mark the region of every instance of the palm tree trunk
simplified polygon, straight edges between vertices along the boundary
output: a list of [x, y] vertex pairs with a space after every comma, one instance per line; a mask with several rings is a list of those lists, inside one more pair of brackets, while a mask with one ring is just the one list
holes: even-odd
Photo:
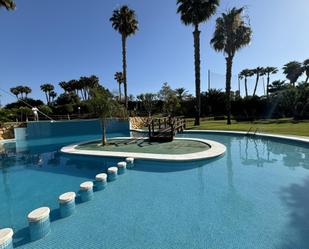
[[268, 73], [267, 78], [267, 87], [266, 91], [267, 95], [267, 99], [269, 96], [269, 86], [270, 80], [270, 76]]
[[106, 123], [104, 118], [101, 118], [102, 135], [102, 141], [101, 139], [102, 146], [105, 146], [107, 144], [106, 133]]
[[195, 67], [195, 77], [196, 103], [196, 107], [195, 124], [193, 125], [200, 125], [200, 112], [201, 106], [200, 87], [200, 33], [201, 33], [198, 29], [198, 25], [195, 25], [195, 29], [193, 33], [194, 39], [194, 47]]
[[248, 97], [248, 93], [247, 82], [247, 77], [245, 77], [245, 89], [246, 97]]
[[257, 75], [254, 91], [253, 94], [254, 97], [256, 94], [257, 88], [259, 80], [259, 76], [260, 76], [258, 72]]
[[126, 109], [128, 109], [128, 105], [127, 90], [127, 71], [126, 54], [126, 38], [125, 34], [122, 34], [122, 48], [123, 64], [123, 77], [124, 91], [125, 101], [125, 105]]
[[227, 100], [226, 104], [227, 114], [227, 124], [230, 125], [231, 123], [231, 86], [232, 68], [233, 58], [234, 57], [230, 56], [226, 58], [226, 94]]
[[121, 93], [121, 83], [119, 83], [119, 102], [121, 102], [121, 96], [122, 98]]
[[48, 98], [47, 92], [45, 90], [45, 93], [47, 104], [49, 103]]

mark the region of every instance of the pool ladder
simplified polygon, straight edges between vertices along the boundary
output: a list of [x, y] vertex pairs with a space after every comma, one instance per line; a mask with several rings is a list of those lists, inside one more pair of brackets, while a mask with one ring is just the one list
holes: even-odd
[[246, 135], [248, 136], [251, 135], [252, 136], [254, 136], [261, 130], [258, 128], [257, 127], [253, 133], [250, 131], [253, 131], [253, 127], [249, 127], [251, 128], [247, 131]]

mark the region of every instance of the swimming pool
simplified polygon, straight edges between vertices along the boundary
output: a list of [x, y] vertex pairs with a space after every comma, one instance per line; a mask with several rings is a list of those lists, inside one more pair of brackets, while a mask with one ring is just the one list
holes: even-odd
[[[104, 191], [96, 192], [93, 201], [77, 205], [77, 211], [71, 218], [57, 219], [57, 196], [65, 191], [77, 191], [80, 183], [94, 178], [96, 174], [115, 164], [120, 159], [72, 156], [60, 154], [59, 150], [63, 145], [84, 140], [98, 139], [94, 137], [78, 137], [54, 140], [35, 141], [25, 142], [21, 145], [6, 144], [4, 150], [8, 156], [1, 159], [0, 180], [0, 227], [13, 227], [15, 231], [14, 243], [16, 248], [197, 248], [309, 248], [309, 170], [309, 146], [270, 138], [254, 138], [238, 135], [203, 133], [192, 133], [188, 132], [178, 136], [201, 138], [218, 141], [228, 147], [225, 155], [216, 159], [195, 162], [175, 163], [137, 160], [134, 168], [128, 171], [114, 182], [110, 183]], [[52, 209], [52, 232], [44, 239], [30, 243], [27, 238], [26, 215], [30, 210], [46, 204]]]

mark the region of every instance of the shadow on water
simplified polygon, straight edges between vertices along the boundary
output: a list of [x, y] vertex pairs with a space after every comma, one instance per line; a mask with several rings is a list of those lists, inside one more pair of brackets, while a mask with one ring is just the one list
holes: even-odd
[[160, 173], [164, 173], [182, 171], [191, 170], [197, 168], [199, 168], [216, 161], [223, 157], [224, 156], [220, 156], [215, 158], [205, 160], [189, 161], [174, 162], [162, 161], [157, 161], [153, 160], [149, 161], [145, 160], [136, 160], [136, 161], [132, 170], [136, 171], [151, 172]]
[[[297, 234], [296, 239], [295, 236], [284, 236], [285, 242], [279, 248], [285, 249], [304, 248], [309, 248], [309, 195], [309, 176], [300, 184], [293, 184], [288, 187], [282, 189], [280, 194], [282, 202], [289, 208], [289, 222], [288, 226], [294, 230]], [[290, 238], [295, 238], [294, 241]]]

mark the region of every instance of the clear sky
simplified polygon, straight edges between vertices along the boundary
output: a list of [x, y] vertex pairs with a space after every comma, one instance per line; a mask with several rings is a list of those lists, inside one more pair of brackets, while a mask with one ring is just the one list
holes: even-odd
[[[0, 14], [0, 87], [7, 90], [11, 87], [18, 85], [28, 85], [34, 90], [30, 97], [45, 99], [39, 87], [43, 83], [54, 83], [57, 93], [62, 92], [57, 83], [64, 80], [77, 79], [81, 76], [89, 76], [93, 74], [99, 76], [102, 84], [112, 90], [117, 90], [117, 84], [114, 80], [114, 72], [122, 70], [120, 35], [114, 31], [109, 20], [113, 10], [122, 4], [127, 4], [136, 11], [139, 22], [139, 31], [135, 36], [128, 39], [127, 49], [128, 75], [128, 88], [129, 94], [137, 94], [143, 92], [157, 92], [163, 83], [167, 82], [173, 87], [183, 87], [194, 93], [194, 67], [192, 27], [186, 27], [180, 22], [180, 18], [176, 11], [176, 0], [158, 0], [154, 1], [136, 0], [44, 0], [16, 0], [17, 7], [15, 11], [9, 12], [2, 8]], [[252, 43], [237, 54], [234, 63], [233, 74], [237, 75], [241, 69], [262, 66], [281, 66], [292, 59], [302, 61], [309, 58], [309, 34], [308, 30], [309, 10], [309, 0], [221, 0], [221, 4], [215, 16], [207, 23], [201, 26], [201, 49], [202, 91], [207, 90], [207, 69], [212, 71], [212, 87], [224, 89], [225, 60], [222, 54], [216, 52], [210, 47], [209, 43], [214, 30], [216, 17], [228, 9], [234, 7], [247, 6], [246, 14], [250, 16], [251, 25], [254, 33]], [[13, 98], [1, 92], [1, 99], [2, 105], [13, 100]], [[237, 89], [237, 81], [234, 76], [233, 89]], [[263, 92], [261, 83], [259, 93]], [[280, 73], [277, 78], [284, 78]]]

